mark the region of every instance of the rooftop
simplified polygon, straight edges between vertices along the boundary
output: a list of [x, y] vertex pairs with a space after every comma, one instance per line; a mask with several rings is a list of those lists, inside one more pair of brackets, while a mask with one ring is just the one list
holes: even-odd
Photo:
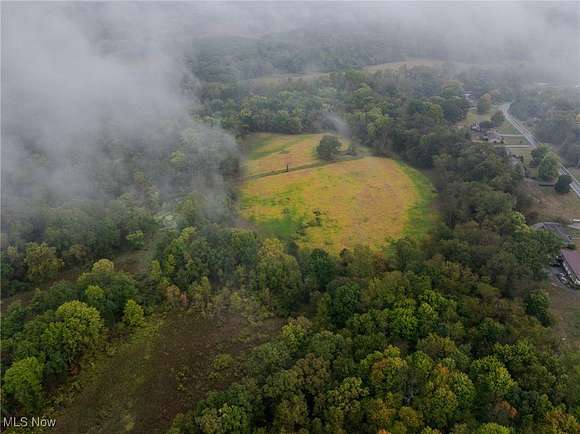
[[576, 276], [580, 276], [580, 254], [578, 251], [566, 249], [561, 249], [561, 253], [564, 259], [570, 267]]

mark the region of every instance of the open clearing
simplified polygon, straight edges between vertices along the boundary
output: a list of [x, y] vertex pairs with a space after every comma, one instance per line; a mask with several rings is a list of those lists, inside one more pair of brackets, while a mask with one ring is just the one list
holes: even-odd
[[[316, 154], [316, 148], [324, 134], [307, 134], [293, 135], [266, 133], [256, 133], [248, 136], [244, 142], [249, 152], [247, 156], [246, 169], [247, 176], [255, 176], [279, 170], [290, 169], [314, 163], [319, 160]], [[327, 133], [337, 136], [342, 144], [342, 151], [348, 147], [349, 141], [333, 133]]]
[[[448, 61], [436, 59], [424, 58], [409, 58], [404, 60], [366, 66], [362, 67], [346, 68], [348, 69], [371, 72], [390, 70], [395, 71], [404, 66], [410, 69], [417, 66], [434, 67], [445, 65], [449, 63]], [[307, 73], [293, 73], [273, 74], [247, 80], [254, 85], [273, 85], [285, 82], [291, 79], [301, 79], [307, 81], [329, 76], [330, 72], [311, 72]], [[457, 69], [464, 69], [473, 64], [457, 62], [451, 62]]]
[[[418, 235], [432, 225], [434, 214], [430, 207], [434, 194], [430, 182], [418, 172], [393, 160], [376, 157], [366, 157], [357, 160], [343, 161], [318, 167], [249, 180], [242, 186], [241, 215], [255, 224], [262, 232], [288, 240], [296, 240], [301, 246], [310, 248], [319, 247], [337, 253], [343, 248], [361, 244], [377, 247], [383, 245], [388, 238], [395, 238], [408, 234]], [[408, 226], [414, 230], [407, 231]]]
[[447, 62], [443, 60], [423, 58], [411, 58], [402, 61], [392, 62], [374, 65], [367, 66], [362, 69], [373, 72], [377, 71], [390, 70], [397, 70], [402, 67], [413, 68], [418, 66], [433, 67], [440, 66], [446, 64]]
[[[194, 408], [197, 401], [204, 398], [209, 390], [221, 390], [240, 378], [239, 360], [247, 350], [265, 341], [278, 331], [283, 321], [276, 319], [270, 319], [259, 322], [250, 322], [238, 313], [226, 312], [218, 317], [204, 317], [197, 313], [175, 310], [166, 316], [154, 315], [148, 319], [148, 325], [130, 337], [129, 341], [116, 343], [84, 369], [58, 397], [57, 411], [52, 415], [57, 421], [56, 428], [50, 432], [69, 433], [100, 433], [107, 434], [131, 432], [140, 433], [166, 433], [176, 414]], [[228, 353], [236, 360], [231, 369], [220, 373], [212, 369], [212, 363], [217, 355]]]
[[545, 290], [548, 292], [550, 299], [550, 309], [556, 320], [553, 330], [556, 336], [560, 338], [565, 348], [576, 351], [580, 351], [580, 291], [558, 285], [552, 284], [546, 286]]
[[573, 192], [565, 194], [558, 194], [553, 187], [545, 187], [539, 186], [534, 180], [527, 180], [526, 185], [526, 190], [531, 196], [534, 202], [533, 208], [538, 214], [537, 221], [549, 221], [558, 220], [571, 221], [569, 220], [580, 218], [580, 201]]
[[[466, 118], [458, 124], [469, 128], [473, 122], [490, 121], [492, 116], [500, 109], [497, 105], [492, 105], [491, 109], [487, 113], [479, 114], [475, 108], [470, 109], [467, 113]], [[505, 119], [504, 121], [496, 130], [501, 134], [519, 135], [520, 133]], [[523, 140], [522, 144], [527, 144], [527, 141], [522, 137], [505, 138], [509, 140], [510, 144], [519, 144], [521, 138]], [[506, 144], [508, 141], [506, 139]]]
[[[408, 58], [404, 60], [364, 66], [360, 67], [346, 68], [360, 71], [373, 72], [389, 70], [395, 71], [404, 66], [410, 69], [414, 67], [421, 66], [434, 68], [448, 65], [457, 71], [467, 70], [474, 67], [482, 67], [494, 69], [501, 68], [508, 64], [514, 68], [521, 67], [527, 62], [515, 62], [507, 61], [499, 63], [473, 63], [427, 58]], [[311, 72], [307, 73], [277, 73], [246, 80], [250, 83], [258, 87], [262, 86], [270, 86], [286, 82], [290, 80], [296, 80], [300, 79], [306, 81], [313, 80], [329, 76], [330, 72]]]

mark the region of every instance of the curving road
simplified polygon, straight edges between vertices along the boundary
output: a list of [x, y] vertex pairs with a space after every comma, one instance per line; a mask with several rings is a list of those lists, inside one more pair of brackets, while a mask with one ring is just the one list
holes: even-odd
[[[532, 148], [536, 148], [538, 146], [539, 142], [531, 132], [518, 120], [509, 113], [509, 108], [512, 103], [505, 103], [499, 106], [499, 108], [503, 113], [507, 121], [511, 123], [514, 127], [517, 130], [524, 136], [529, 143]], [[569, 175], [572, 179], [572, 183], [570, 185], [572, 191], [580, 198], [580, 183], [578, 180], [564, 165], [560, 164], [559, 171], [560, 175], [565, 174]]]

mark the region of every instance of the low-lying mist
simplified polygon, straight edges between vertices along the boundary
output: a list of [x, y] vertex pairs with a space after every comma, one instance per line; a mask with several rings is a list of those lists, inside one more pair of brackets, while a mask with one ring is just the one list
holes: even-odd
[[[55, 201], [79, 197], [105, 197], [123, 194], [119, 179], [136, 170], [150, 172], [159, 188], [171, 190], [171, 183], [154, 162], [169, 160], [174, 151], [187, 148], [187, 161], [199, 170], [198, 180], [206, 193], [223, 182], [208, 154], [236, 155], [238, 149], [234, 139], [214, 127], [202, 127], [191, 119], [197, 108], [196, 93], [200, 80], [215, 80], [222, 71], [202, 68], [209, 58], [218, 56], [230, 80], [269, 73], [343, 68], [428, 54], [442, 59], [491, 63], [526, 60], [555, 79], [577, 80], [579, 67], [579, 14], [577, 4], [477, 3], [308, 3], [294, 2], [274, 3], [7, 3], [2, 4], [2, 137], [3, 205], [10, 199], [50, 197]], [[356, 53], [352, 64], [335, 63], [329, 41], [336, 47]], [[238, 46], [258, 53], [262, 65], [244, 63], [244, 52]], [[190, 127], [198, 131], [195, 141], [184, 141], [182, 132]], [[295, 55], [303, 56], [299, 67], [288, 62]], [[146, 155], [145, 162], [135, 161], [138, 154]], [[204, 71], [197, 78], [193, 72]]]
[[[140, 153], [145, 161], [137, 164], [147, 164], [147, 158], [164, 158], [177, 148], [191, 147], [200, 154], [210, 152], [235, 152], [236, 142], [226, 134], [195, 123], [190, 114], [197, 107], [194, 92], [195, 80], [183, 65], [183, 46], [174, 39], [173, 21], [161, 8], [138, 4], [3, 4], [2, 26], [2, 153], [4, 202], [36, 197], [39, 191], [57, 201], [73, 198], [114, 196], [122, 193], [115, 185], [103, 187], [103, 171], [115, 170], [113, 177], [136, 171], [130, 165]], [[212, 159], [207, 158], [202, 167], [206, 175], [198, 177], [201, 183], [212, 182], [212, 188], [221, 184], [219, 179], [208, 177]], [[189, 128], [198, 131], [194, 141], [184, 142], [183, 133]], [[164, 184], [160, 175], [157, 184]]]

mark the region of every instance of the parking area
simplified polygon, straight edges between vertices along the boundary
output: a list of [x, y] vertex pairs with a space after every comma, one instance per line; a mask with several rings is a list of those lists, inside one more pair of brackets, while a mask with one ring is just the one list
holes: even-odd
[[570, 281], [566, 276], [565, 271], [561, 265], [556, 266], [550, 266], [549, 271], [549, 279], [552, 285], [567, 289], [574, 289]]

